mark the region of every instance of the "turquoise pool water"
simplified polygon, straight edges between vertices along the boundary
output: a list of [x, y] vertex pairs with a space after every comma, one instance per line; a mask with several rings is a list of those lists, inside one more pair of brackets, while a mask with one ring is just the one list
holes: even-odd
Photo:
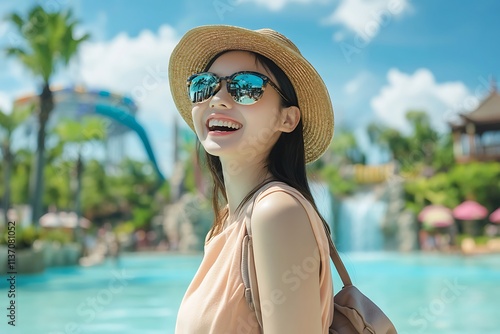
[[[0, 333], [45, 334], [79, 333], [88, 334], [118, 333], [123, 334], [173, 334], [177, 309], [184, 293], [201, 260], [200, 254], [191, 256], [132, 254], [122, 257], [118, 264], [110, 261], [103, 265], [89, 268], [53, 268], [40, 275], [17, 277], [17, 312], [16, 327], [7, 326], [7, 294], [5, 277], [0, 281], [0, 305], [1, 313]], [[342, 254], [343, 258], [356, 285], [385, 311], [393, 321], [400, 333], [500, 333], [500, 255], [469, 257], [432, 254], [405, 254], [377, 253], [373, 254]], [[339, 279], [334, 275], [335, 291], [340, 288]]]

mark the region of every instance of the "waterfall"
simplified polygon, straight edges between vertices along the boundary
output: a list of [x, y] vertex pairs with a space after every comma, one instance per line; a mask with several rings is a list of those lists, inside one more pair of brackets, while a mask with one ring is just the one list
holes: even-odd
[[368, 188], [356, 192], [354, 195], [340, 199], [334, 197], [330, 192], [326, 183], [322, 183], [309, 181], [310, 189], [319, 211], [331, 228], [335, 244], [338, 250], [344, 252], [355, 252], [378, 251], [384, 249], [384, 237], [382, 232], [381, 225], [387, 210], [387, 203], [378, 197], [374, 189]]
[[384, 240], [381, 228], [382, 221], [387, 209], [387, 203], [379, 199], [371, 189], [357, 191], [354, 195], [341, 199], [333, 199], [334, 203], [338, 210], [335, 215], [333, 227], [335, 243], [339, 251], [352, 252], [379, 251], [383, 249]]

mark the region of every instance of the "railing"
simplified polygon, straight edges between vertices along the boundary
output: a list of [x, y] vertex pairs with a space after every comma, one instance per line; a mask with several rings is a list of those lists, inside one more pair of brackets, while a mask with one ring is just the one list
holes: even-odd
[[456, 161], [461, 163], [465, 162], [478, 161], [500, 161], [500, 142], [496, 142], [489, 144], [482, 144], [480, 140], [476, 140], [474, 144], [475, 144], [475, 148], [474, 152], [470, 153], [470, 148], [467, 142], [462, 142], [462, 150], [463, 154], [455, 156]]
[[456, 160], [461, 163], [465, 162], [478, 161], [500, 161], [500, 144], [495, 144], [491, 145], [476, 146], [476, 152], [472, 154], [465, 154], [460, 156], [456, 156]]

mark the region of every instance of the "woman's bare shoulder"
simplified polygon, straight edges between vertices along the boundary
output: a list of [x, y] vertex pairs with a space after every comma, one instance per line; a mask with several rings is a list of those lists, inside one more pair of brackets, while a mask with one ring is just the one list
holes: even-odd
[[274, 246], [278, 246], [278, 243], [286, 244], [311, 241], [310, 247], [315, 246], [315, 241], [307, 212], [303, 205], [296, 197], [289, 193], [282, 191], [277, 191], [269, 194], [256, 203], [253, 212], [251, 222], [254, 239], [275, 240]]
[[253, 216], [256, 216], [260, 218], [269, 218], [278, 219], [285, 216], [296, 214], [306, 214], [304, 207], [296, 197], [288, 192], [284, 190], [282, 191], [276, 191], [266, 194], [261, 199], [257, 200], [253, 209]]

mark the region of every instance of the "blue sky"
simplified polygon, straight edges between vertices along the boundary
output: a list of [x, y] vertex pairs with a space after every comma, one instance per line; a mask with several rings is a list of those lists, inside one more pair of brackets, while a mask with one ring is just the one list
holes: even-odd
[[[369, 150], [363, 130], [366, 124], [374, 120], [404, 131], [408, 130], [403, 114], [409, 109], [423, 109], [429, 111], [434, 125], [442, 130], [446, 129], [445, 121], [458, 112], [464, 112], [474, 107], [487, 92], [491, 76], [500, 77], [500, 19], [500, 2], [492, 0], [475, 1], [349, 0], [205, 0], [172, 1], [148, 0], [139, 1], [113, 0], [104, 1], [92, 0], [48, 0], [40, 1], [0, 2], [0, 17], [12, 11], [22, 12], [35, 3], [39, 3], [48, 8], [71, 8], [81, 22], [82, 31], [90, 32], [93, 37], [82, 49], [78, 59], [69, 70], [59, 73], [54, 80], [55, 84], [82, 84], [90, 88], [99, 88], [138, 97], [137, 92], [147, 77], [153, 77], [155, 84], [137, 99], [141, 109], [138, 117], [149, 133], [163, 170], [169, 175], [171, 167], [171, 133], [172, 117], [177, 117], [168, 87], [167, 70], [169, 54], [181, 36], [192, 27], [207, 24], [237, 25], [253, 29], [268, 27], [281, 32], [292, 40], [323, 77], [331, 95], [335, 111], [336, 127], [355, 132], [365, 149]], [[12, 99], [37, 90], [36, 82], [15, 62], [1, 54], [0, 59], [0, 107], [9, 110]], [[0, 49], [15, 42], [12, 27], [0, 22]], [[135, 152], [142, 152], [138, 140], [132, 137], [129, 144]]]

